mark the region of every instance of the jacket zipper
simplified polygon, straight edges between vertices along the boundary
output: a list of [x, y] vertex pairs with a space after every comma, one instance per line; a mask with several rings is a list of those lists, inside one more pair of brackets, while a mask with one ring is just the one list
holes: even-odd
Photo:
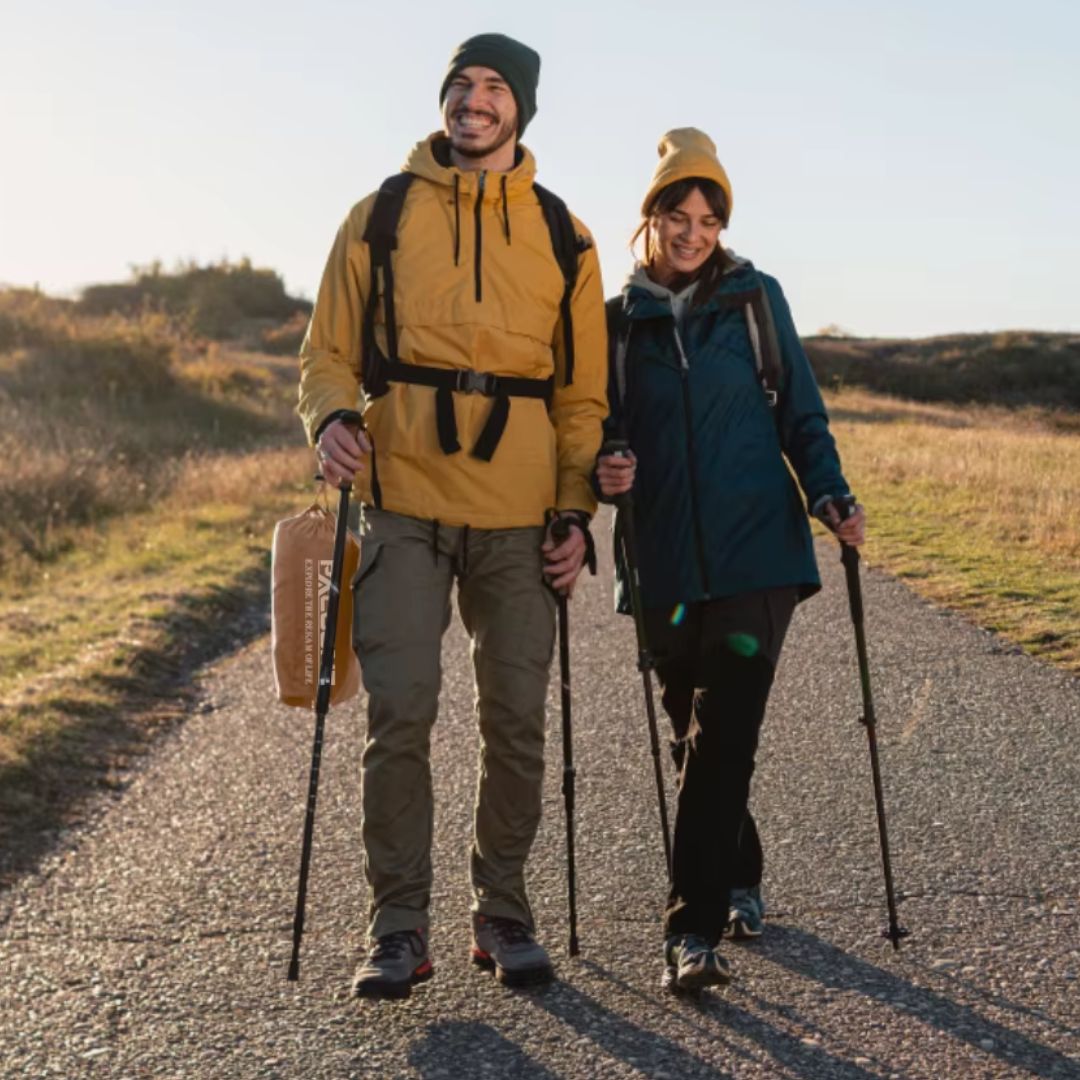
[[673, 320], [673, 332], [679, 356], [686, 432], [691, 505], [700, 576], [703, 584], [706, 600], [712, 597], [705, 556], [705, 547], [697, 493], [697, 480], [695, 447], [690, 396], [688, 380], [689, 366], [679, 333], [677, 321]]
[[486, 171], [480, 171], [478, 182], [478, 190], [475, 207], [475, 302], [481, 302], [482, 298], [481, 259], [482, 249], [482, 220], [481, 216], [485, 187]]

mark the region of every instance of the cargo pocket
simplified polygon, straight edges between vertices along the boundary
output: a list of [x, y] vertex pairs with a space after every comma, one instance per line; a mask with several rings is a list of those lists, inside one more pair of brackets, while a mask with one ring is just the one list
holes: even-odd
[[381, 541], [375, 541], [366, 537], [362, 542], [358, 569], [351, 582], [353, 605], [352, 643], [354, 649], [359, 655], [361, 619], [363, 614], [362, 586], [375, 570], [383, 545]]

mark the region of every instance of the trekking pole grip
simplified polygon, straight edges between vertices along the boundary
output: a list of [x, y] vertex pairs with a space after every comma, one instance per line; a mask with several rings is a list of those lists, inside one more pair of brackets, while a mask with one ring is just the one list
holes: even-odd
[[[622, 438], [609, 438], [603, 443], [598, 456], [615, 456], [624, 458], [629, 455], [629, 441]], [[629, 491], [612, 497], [614, 504], [618, 509], [629, 511], [632, 504], [632, 497]]]
[[[857, 627], [861, 627], [864, 621], [862, 594], [859, 579], [859, 570], [860, 556], [858, 548], [841, 540], [841, 562], [844, 567], [848, 584], [849, 605], [852, 619]], [[855, 512], [857, 503], [854, 494], [834, 498], [832, 502], [842, 521], [851, 517]]]
[[551, 512], [550, 525], [550, 531], [553, 539], [560, 543], [564, 542], [570, 535], [571, 522], [557, 514], [557, 512]]

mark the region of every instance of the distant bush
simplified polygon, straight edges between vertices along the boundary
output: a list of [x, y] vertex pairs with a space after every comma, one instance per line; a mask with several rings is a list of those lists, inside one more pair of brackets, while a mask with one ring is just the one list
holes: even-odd
[[0, 289], [0, 353], [17, 348], [32, 347], [48, 343], [64, 336], [67, 322], [74, 306], [73, 302], [55, 299], [32, 289]]
[[174, 273], [163, 272], [159, 264], [134, 268], [134, 281], [127, 283], [87, 286], [78, 302], [78, 312], [90, 315], [122, 314], [131, 316], [147, 310], [164, 312], [187, 319], [192, 330], [207, 337], [224, 339], [241, 336], [250, 320], [285, 321], [298, 314], [305, 315], [312, 309], [309, 302], [290, 296], [285, 289], [283, 280], [274, 270], [254, 268], [248, 258], [234, 264], [226, 261], [215, 265], [182, 264]]
[[1057, 410], [1080, 410], [1080, 337], [1075, 335], [1014, 331], [991, 334], [954, 335], [914, 340], [888, 340], [811, 337], [803, 341], [819, 382], [826, 387], [855, 386], [916, 400], [990, 404], [1012, 407], [1029, 406]]

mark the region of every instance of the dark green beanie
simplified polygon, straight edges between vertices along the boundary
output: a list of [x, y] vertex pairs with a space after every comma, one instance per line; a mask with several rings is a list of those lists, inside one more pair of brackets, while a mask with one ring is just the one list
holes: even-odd
[[507, 36], [496, 33], [475, 35], [462, 43], [454, 53], [440, 90], [439, 101], [441, 106], [445, 99], [452, 79], [463, 69], [470, 66], [483, 66], [495, 70], [505, 79], [514, 96], [518, 113], [518, 135], [520, 136], [537, 111], [536, 96], [539, 77], [540, 57], [533, 49]]

